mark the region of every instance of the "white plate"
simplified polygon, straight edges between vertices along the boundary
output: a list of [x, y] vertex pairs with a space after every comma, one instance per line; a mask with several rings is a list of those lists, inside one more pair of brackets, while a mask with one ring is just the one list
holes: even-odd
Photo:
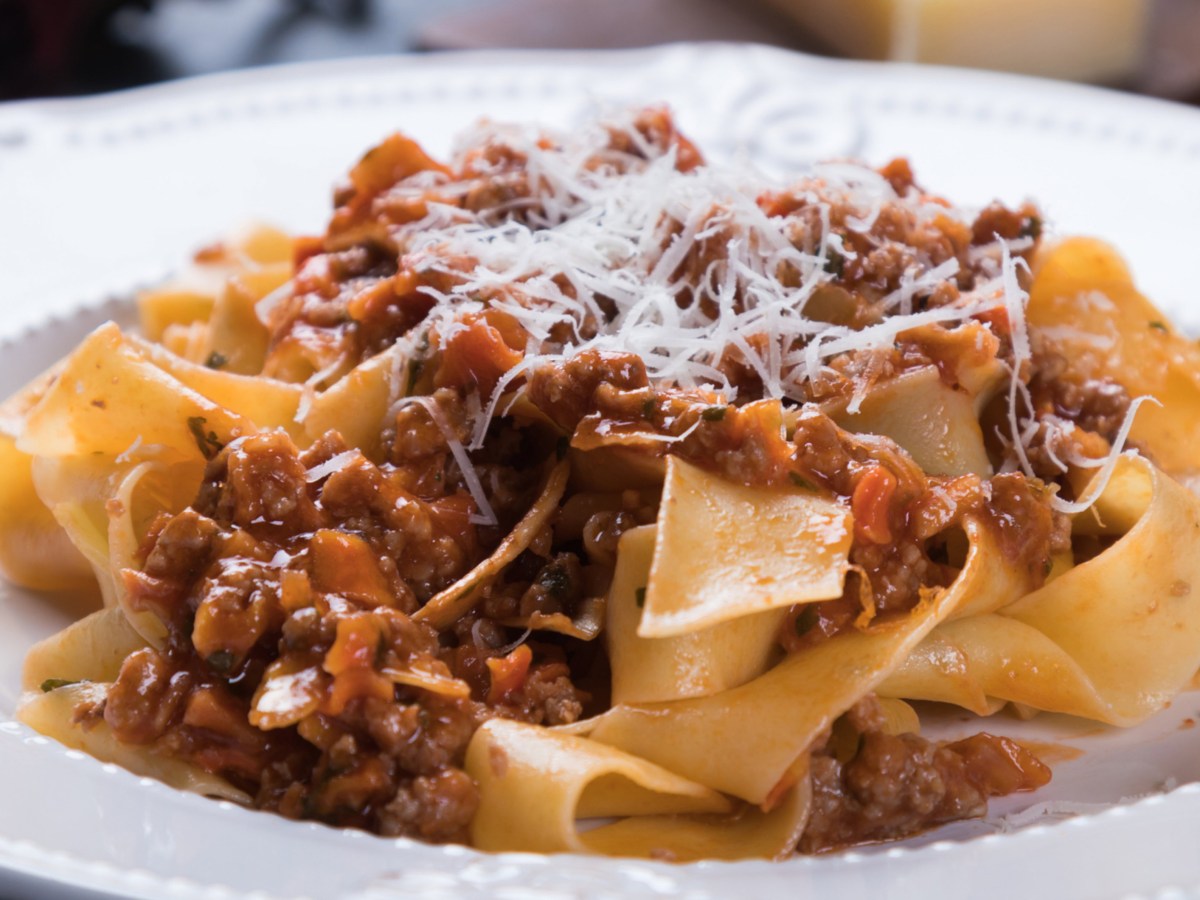
[[[755, 46], [683, 45], [637, 52], [582, 54], [485, 54], [398, 58], [301, 66], [214, 77], [99, 98], [0, 106], [0, 330], [0, 394], [7, 394], [106, 316], [128, 316], [128, 304], [101, 302], [155, 278], [232, 225], [261, 216], [293, 229], [319, 229], [328, 208], [330, 186], [371, 142], [400, 127], [441, 153], [453, 133], [482, 115], [567, 127], [600, 104], [669, 101], [686, 131], [715, 159], [743, 154], [779, 172], [814, 157], [857, 155], [879, 164], [893, 155], [909, 155], [922, 183], [963, 203], [1037, 198], [1060, 233], [1092, 233], [1112, 240], [1128, 255], [1141, 285], [1179, 321], [1198, 330], [1195, 206], [1200, 199], [1200, 111], [1097, 90], [985, 73], [823, 61]], [[1200, 896], [1200, 785], [1200, 735], [1186, 726], [1200, 711], [1200, 696], [1185, 693], [1170, 710], [1135, 730], [1119, 732], [1047, 717], [1028, 725], [1003, 716], [985, 724], [991, 730], [1084, 748], [1082, 758], [1058, 763], [1049, 788], [994, 804], [991, 823], [964, 823], [900, 845], [784, 863], [704, 864], [686, 867], [577, 858], [483, 855], [459, 848], [439, 849], [283, 820], [178, 793], [61, 748], [12, 722], [22, 656], [29, 644], [68, 621], [70, 605], [6, 588], [0, 594], [0, 895], [95, 896], [91, 891], [142, 897], [305, 896], [558, 897], [875, 896]], [[1062, 821], [1036, 815], [1043, 802], [1066, 800], [1089, 813]], [[976, 727], [950, 716], [947, 729]]]

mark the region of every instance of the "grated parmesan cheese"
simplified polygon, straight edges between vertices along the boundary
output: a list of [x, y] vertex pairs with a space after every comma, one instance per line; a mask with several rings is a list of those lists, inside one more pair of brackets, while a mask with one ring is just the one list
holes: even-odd
[[416, 404], [425, 409], [446, 440], [452, 454], [461, 471], [468, 490], [479, 512], [470, 515], [469, 519], [473, 524], [492, 525], [498, 524], [499, 520], [488, 500], [482, 484], [465, 448], [441, 408], [433, 397], [425, 395], [415, 395], [399, 399], [393, 407], [393, 414], [405, 405]]
[[[974, 249], [983, 282], [948, 305], [914, 312], [914, 299], [959, 275], [957, 258], [936, 263], [915, 248], [899, 287], [880, 302], [881, 321], [863, 329], [835, 326], [805, 315], [815, 291], [835, 280], [829, 261], [858, 258], [831, 226], [830, 209], [841, 208], [846, 229], [868, 236], [888, 206], [899, 206], [919, 224], [946, 218], [967, 222], [966, 214], [914, 189], [899, 195], [886, 177], [864, 165], [850, 162], [816, 163], [788, 193], [808, 203], [818, 227], [803, 235], [793, 217], [769, 216], [756, 199], [766, 191], [781, 188], [754, 171], [705, 165], [683, 173], [676, 168], [676, 149], [657, 150], [631, 124], [595, 125], [570, 138], [485, 122], [468, 134], [462, 148], [501, 145], [520, 158], [528, 193], [477, 213], [431, 203], [426, 218], [394, 227], [392, 235], [410, 268], [444, 272], [452, 286], [418, 288], [436, 304], [427, 321], [444, 340], [462, 326], [462, 316], [491, 306], [512, 316], [530, 336], [524, 361], [504, 376], [488, 401], [466, 449], [479, 448], [502, 395], [537, 366], [561, 362], [585, 350], [634, 352], [642, 358], [653, 382], [663, 387], [708, 388], [730, 403], [738, 393], [720, 366], [734, 352], [762, 382], [766, 397], [804, 401], [805, 383], [821, 373], [829, 359], [849, 352], [890, 348], [899, 333], [928, 323], [951, 325], [1004, 306], [1013, 325], [1018, 365], [1029, 356], [1021, 292], [1012, 255], [1030, 245], [1027, 237]], [[458, 167], [479, 177], [502, 174], [497, 165], [474, 153]], [[619, 128], [629, 136], [637, 154], [622, 153], [609, 147], [611, 130]], [[469, 191], [469, 176], [461, 184], [439, 187], [447, 193]], [[860, 387], [850, 405], [856, 409], [866, 391]]]

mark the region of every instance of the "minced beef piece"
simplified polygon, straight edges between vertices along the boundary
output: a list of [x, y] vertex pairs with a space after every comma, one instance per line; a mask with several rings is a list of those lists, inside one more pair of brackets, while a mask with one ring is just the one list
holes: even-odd
[[378, 813], [378, 833], [391, 837], [410, 837], [437, 843], [455, 842], [467, 843], [470, 823], [478, 806], [478, 791], [472, 779], [459, 768], [444, 768], [432, 775], [417, 777], [399, 787], [395, 795]]
[[882, 721], [873, 698], [868, 697], [847, 715], [861, 739], [852, 757], [840, 762], [829, 745], [813, 755], [810, 765], [813, 782], [813, 813], [799, 846], [801, 852], [816, 853], [864, 843], [905, 838], [943, 823], [985, 814], [989, 797], [1040, 787], [1049, 781], [1050, 771], [1030, 753], [1006, 738], [983, 734], [956, 743], [936, 744], [914, 734], [886, 734], [881, 729]]
[[1111, 378], [1084, 378], [1073, 371], [1069, 361], [1058, 354], [1042, 352], [1036, 359], [1029, 388], [1035, 414], [1052, 414], [1073, 423], [1080, 429], [1100, 435], [1110, 442], [1114, 439], [1127, 415], [1131, 400], [1125, 388]]

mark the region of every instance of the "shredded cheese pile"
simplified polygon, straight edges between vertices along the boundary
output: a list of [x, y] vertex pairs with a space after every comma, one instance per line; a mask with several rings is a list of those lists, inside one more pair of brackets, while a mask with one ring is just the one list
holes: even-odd
[[[806, 316], [806, 307], [819, 288], [836, 281], [834, 270], [856, 256], [831, 227], [831, 209], [851, 210], [843, 219], [845, 228], [869, 236], [885, 206], [898, 206], [920, 223], [947, 216], [969, 225], [970, 214], [914, 189], [900, 195], [881, 173], [856, 162], [814, 163], [796, 184], [778, 185], [754, 170], [703, 165], [686, 172], [678, 170], [676, 149], [654, 147], [629, 123], [608, 123], [550, 139], [541, 131], [484, 123], [463, 144], [475, 148], [497, 141], [522, 158], [529, 191], [505, 206], [473, 214], [457, 205], [431, 203], [426, 218], [398, 227], [394, 236], [410, 266], [441, 271], [458, 280], [447, 291], [421, 287], [436, 303], [427, 323], [445, 339], [461, 328], [463, 315], [497, 307], [512, 316], [531, 335], [524, 360], [505, 374], [477, 418], [468, 449], [478, 449], [507, 389], [533, 368], [566, 360], [585, 350], [633, 352], [643, 359], [652, 382], [662, 387], [708, 388], [732, 403], [738, 393], [719, 365], [732, 351], [759, 376], [766, 397], [805, 401], [804, 383], [819, 376], [836, 355], [891, 347], [901, 332], [930, 323], [951, 326], [992, 310], [1003, 309], [1010, 324], [1012, 378], [1009, 393], [1009, 435], [1020, 469], [1033, 474], [1025, 450], [1038, 427], [1021, 374], [1032, 357], [1024, 311], [1029, 297], [1018, 281], [1019, 253], [1032, 245], [1027, 236], [971, 248], [975, 286], [947, 305], [914, 311], [914, 298], [959, 275], [956, 258], [936, 265], [921, 252], [903, 274], [898, 288], [877, 302], [883, 318], [859, 330]], [[814, 212], [820, 228], [798, 234], [795, 218], [767, 215], [756, 200], [764, 192], [783, 188]], [[629, 135], [635, 153], [612, 151], [608, 142], [614, 127]], [[864, 382], [857, 388], [848, 408], [856, 412], [870, 386]], [[460, 184], [440, 186], [444, 190], [467, 190]]]

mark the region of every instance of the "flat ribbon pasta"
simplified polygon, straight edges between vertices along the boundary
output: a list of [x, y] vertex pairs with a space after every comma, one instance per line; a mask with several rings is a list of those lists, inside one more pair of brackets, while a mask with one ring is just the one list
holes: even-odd
[[141, 608], [132, 600], [127, 580], [140, 566], [137, 553], [152, 518], [159, 511], [177, 512], [186, 507], [198, 489], [201, 472], [186, 464], [170, 466], [159, 463], [141, 463], [123, 476], [114, 492], [112, 502], [107, 504], [108, 520], [106, 545], [108, 557], [104, 570], [112, 580], [113, 603], [123, 610], [131, 626], [151, 644], [161, 647], [166, 635], [166, 627], [153, 611]]
[[[105, 762], [115, 763], [138, 775], [154, 778], [176, 788], [246, 804], [251, 798], [224, 780], [182, 760], [156, 753], [153, 748], [120, 742], [102, 717], [77, 718], [81, 706], [96, 708], [103, 702], [127, 655], [145, 646], [145, 641], [132, 629], [120, 608], [110, 608], [90, 615], [34, 646], [26, 659], [23, 675], [25, 691], [17, 710], [17, 718], [42, 734]], [[48, 680], [74, 682], [51, 688]]]
[[431, 598], [427, 604], [413, 614], [413, 620], [424, 621], [438, 629], [446, 628], [463, 615], [480, 599], [480, 589], [493, 580], [526, 549], [541, 530], [547, 526], [555, 512], [566, 488], [569, 471], [569, 461], [563, 460], [550, 472], [540, 495], [531, 508], [491, 555], [480, 563], [453, 585]]
[[[177, 277], [137, 296], [141, 331], [152, 341], [169, 343], [169, 332], [195, 324], [207, 326], [221, 319], [220, 305], [232, 279], [239, 281], [242, 287], [264, 294], [278, 286], [290, 276], [293, 266], [293, 243], [290, 236], [276, 228], [253, 224], [217, 247], [208, 249], [202, 258]], [[216, 349], [226, 355], [233, 364], [238, 353], [222, 341], [214, 340], [206, 352]], [[244, 346], [248, 337], [242, 328], [239, 333], [233, 336], [237, 345]], [[235, 367], [232, 371], [247, 371]]]
[[869, 390], [857, 412], [847, 412], [843, 403], [841, 410], [826, 410], [840, 426], [854, 433], [869, 433], [889, 437], [910, 454], [926, 474], [953, 476], [973, 473], [986, 477], [992, 474], [979, 423], [976, 398], [965, 390], [945, 384], [936, 366], [926, 366], [903, 374]]
[[258, 429], [278, 428], [285, 431], [302, 446], [308, 443], [305, 432], [297, 416], [303, 393], [301, 386], [248, 375], [238, 374], [225, 368], [218, 370], [209, 366], [192, 363], [135, 336], [124, 336], [130, 347], [139, 352], [150, 362], [179, 381], [183, 385], [231, 412], [247, 419]]
[[1200, 531], [1200, 504], [1193, 495], [1142, 458], [1121, 457], [1116, 473], [1094, 507], [1102, 521], [1110, 505], [1118, 511], [1128, 507], [1127, 495], [1150, 498], [1136, 524], [1107, 550], [1065, 572], [1038, 590], [991, 614], [949, 623], [938, 628], [878, 690], [888, 696], [951, 702], [981, 713], [995, 708], [995, 700], [1016, 702], [1035, 709], [1072, 714], [1122, 726], [1135, 724], [1166, 705], [1189, 681], [1200, 665], [1200, 560], [1193, 552], [1194, 535]]
[[17, 450], [14, 438], [0, 433], [0, 568], [6, 577], [22, 586], [38, 590], [84, 590], [96, 583], [89, 563], [72, 542], [70, 536], [38, 495], [33, 476], [33, 459]]
[[593, 852], [614, 856], [632, 856], [684, 862], [708, 859], [737, 860], [756, 859], [781, 860], [790, 856], [798, 844], [810, 817], [812, 806], [812, 781], [805, 775], [768, 813], [747, 804], [731, 815], [647, 816], [629, 817], [587, 832], [584, 837], [587, 847]]
[[517, 850], [537, 852], [588, 852], [590, 833], [577, 831], [576, 820], [582, 818], [638, 815], [728, 812], [731, 804], [719, 794], [637, 757], [581, 737], [502, 719], [493, 719], [479, 728], [468, 747], [465, 768], [479, 786], [480, 804], [471, 826], [472, 844], [482, 850]]
[[568, 453], [572, 463], [571, 487], [577, 491], [616, 492], [633, 489], [654, 489], [662, 485], [665, 477], [665, 462], [663, 457], [648, 455], [620, 446], [599, 446], [592, 449], [578, 449], [572, 446]]
[[206, 338], [201, 351], [204, 355], [194, 360], [228, 372], [251, 375], [261, 372], [269, 347], [269, 332], [257, 315], [256, 309], [259, 302], [286, 284], [293, 273], [291, 258], [258, 269], [241, 272], [227, 280], [223, 290], [217, 297], [206, 327]]
[[120, 742], [103, 719], [84, 724], [75, 721], [76, 708], [81, 704], [96, 705], [102, 703], [110, 686], [106, 683], [81, 683], [57, 688], [44, 693], [27, 694], [17, 710], [17, 719], [40, 733], [104, 762], [114, 763], [137, 775], [156, 779], [174, 788], [248, 805], [250, 797], [223, 779], [181, 760], [156, 753], [152, 748]]
[[69, 358], [57, 380], [29, 415], [17, 445], [22, 452], [38, 457], [63, 457], [101, 454], [114, 458], [136, 448], [153, 448], [160, 454], [177, 458], [200, 457], [210, 433], [213, 446], [257, 429], [249, 418], [223, 407], [187, 386], [146, 357], [139, 347], [127, 340], [116, 325], [109, 323], [95, 330]]
[[758, 488], [732, 483], [675, 457], [669, 457], [653, 563], [646, 588], [644, 609], [637, 633], [642, 637], [668, 637], [687, 633], [724, 621], [795, 604], [837, 598], [842, 592], [852, 534], [850, 513], [845, 506], [808, 490], [788, 487]]
[[26, 657], [22, 674], [23, 690], [36, 692], [47, 680], [112, 682], [116, 680], [123, 662], [128, 655], [146, 646], [146, 641], [131, 627], [122, 609], [114, 607], [95, 612], [34, 645]]
[[[119, 586], [113, 581], [108, 502], [139, 459], [152, 458], [162, 464], [174, 464], [172, 498], [184, 487], [194, 491], [206, 460], [231, 439], [267, 427], [282, 428], [297, 436], [303, 433], [294, 419], [302, 392], [299, 387], [197, 366], [143, 340], [126, 336], [110, 322], [95, 330], [66, 361], [29, 411], [12, 452], [13, 466], [4, 483], [18, 495], [23, 488], [19, 464], [26, 459], [35, 493], [63, 531], [55, 530], [33, 504], [9, 515], [14, 521], [10, 533], [19, 536], [27, 532], [47, 540], [31, 558], [36, 561], [45, 549], [50, 555], [27, 573], [24, 580], [54, 583], [50, 562], [61, 562], [63, 576], [79, 582], [79, 554], [91, 565], [107, 604], [116, 603]], [[74, 556], [61, 545], [63, 533], [78, 552]], [[140, 626], [146, 616], [129, 613]], [[122, 552], [127, 564], [132, 551]], [[162, 631], [144, 626], [148, 634]]]
[[606, 636], [612, 675], [612, 703], [617, 704], [646, 703], [715, 694], [744, 683], [761, 674], [779, 652], [776, 636], [787, 611], [780, 609], [746, 615], [682, 635], [660, 638], [643, 638], [637, 632], [644, 611], [638, 601], [643, 595], [654, 556], [657, 525], [648, 525], [627, 530], [620, 539], [616, 565], [608, 603]]
[[962, 572], [949, 588], [934, 592], [913, 610], [898, 618], [875, 623], [867, 630], [846, 632], [786, 658], [777, 666], [742, 686], [709, 696], [658, 703], [620, 705], [576, 727], [595, 739], [652, 761], [692, 780], [756, 804], [766, 803], [793, 774], [797, 763], [830, 724], [894, 670], [935, 626], [960, 608], [974, 602], [993, 609], [1020, 596], [1027, 586], [1019, 576], [1004, 577], [1009, 568], [986, 528], [972, 528], [967, 531], [972, 540]]
[[378, 459], [381, 453], [381, 433], [389, 412], [396, 401], [407, 394], [408, 358], [401, 344], [397, 344], [357, 366], [326, 390], [311, 398], [301, 417], [301, 423], [312, 441], [329, 431], [337, 431], [350, 446], [358, 448], [369, 458]]
[[34, 458], [32, 466], [32, 478], [38, 495], [74, 548], [90, 565], [106, 606], [117, 603], [108, 542], [109, 517], [107, 505], [121, 479], [133, 466], [129, 464], [117, 464], [111, 458], [103, 456], [74, 456], [62, 458]]
[[1095, 239], [1073, 238], [1041, 253], [1031, 288], [1027, 314], [1031, 331], [1052, 349], [1070, 359], [1074, 368], [1085, 377], [1111, 377], [1133, 397], [1151, 395], [1162, 405], [1144, 404], [1136, 416], [1128, 439], [1146, 450], [1162, 469], [1172, 475], [1195, 475], [1200, 468], [1200, 347], [1174, 329], [1151, 302], [1138, 292], [1127, 267], [1112, 247]]

